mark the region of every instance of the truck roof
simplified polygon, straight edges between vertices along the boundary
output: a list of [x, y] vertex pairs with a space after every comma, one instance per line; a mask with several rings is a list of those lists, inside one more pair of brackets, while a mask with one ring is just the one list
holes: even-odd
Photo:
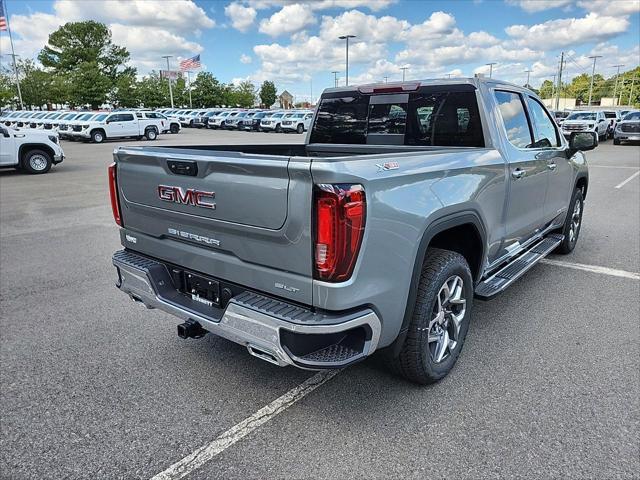
[[409, 93], [421, 87], [427, 86], [446, 85], [470, 85], [477, 88], [480, 84], [489, 84], [494, 87], [502, 85], [510, 88], [536, 94], [534, 92], [525, 87], [505, 81], [486, 77], [458, 77], [454, 78], [444, 78], [412, 80], [401, 82], [375, 83], [355, 85], [351, 85], [347, 87], [335, 87], [325, 89], [323, 93], [334, 93], [359, 91], [362, 93], [395, 93], [404, 92]]

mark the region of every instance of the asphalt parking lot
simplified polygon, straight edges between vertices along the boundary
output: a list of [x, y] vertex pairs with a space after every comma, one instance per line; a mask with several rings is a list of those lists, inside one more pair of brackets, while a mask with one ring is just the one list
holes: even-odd
[[[67, 159], [45, 176], [30, 176], [11, 171], [0, 171], [0, 294], [1, 310], [0, 363], [0, 476], [7, 478], [150, 478], [163, 471], [172, 479], [187, 471], [190, 479], [227, 478], [637, 478], [640, 471], [640, 357], [637, 352], [640, 338], [640, 177], [640, 151], [639, 146], [614, 146], [608, 141], [589, 154], [591, 177], [580, 241], [574, 253], [540, 264], [498, 298], [488, 303], [476, 301], [473, 323], [457, 367], [441, 382], [425, 389], [390, 375], [375, 357], [330, 378], [291, 368], [280, 369], [247, 354], [244, 348], [208, 334], [203, 340], [180, 340], [175, 333], [176, 320], [162, 312], [145, 310], [117, 291], [110, 254], [121, 247], [109, 205], [106, 170], [115, 142], [100, 145], [63, 142]], [[175, 144], [305, 141], [302, 135], [185, 130], [177, 135], [163, 135], [152, 145]], [[203, 446], [210, 455], [197, 469], [171, 467]], [[323, 384], [300, 393], [299, 385], [311, 378]], [[273, 401], [293, 390], [298, 402]]]

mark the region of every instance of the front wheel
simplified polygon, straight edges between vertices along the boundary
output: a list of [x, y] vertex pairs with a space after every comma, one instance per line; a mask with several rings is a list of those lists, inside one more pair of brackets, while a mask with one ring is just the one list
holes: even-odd
[[176, 124], [171, 124], [170, 128], [170, 132], [173, 134], [177, 134], [179, 131], [180, 130], [178, 125]]
[[427, 252], [419, 281], [417, 296], [407, 334], [398, 357], [391, 358], [392, 366], [395, 371], [410, 381], [422, 384], [434, 383], [446, 376], [453, 367], [460, 353], [469, 328], [473, 295], [473, 281], [469, 267], [464, 257], [455, 252], [430, 247]]
[[298, 125], [296, 130], [298, 134], [300, 134], [304, 133], [304, 126], [301, 124]]
[[556, 249], [555, 253], [564, 254], [571, 253], [575, 247], [577, 243], [581, 228], [584, 203], [583, 193], [581, 188], [576, 188], [573, 194], [562, 230], [562, 234], [564, 235], [564, 239]]
[[47, 173], [51, 169], [52, 163], [52, 159], [50, 154], [42, 150], [30, 150], [25, 155], [22, 162], [22, 168], [31, 174], [42, 174]]
[[280, 124], [277, 124], [275, 128], [275, 132], [277, 133], [281, 133], [282, 132], [282, 128]]
[[91, 138], [92, 142], [97, 143], [101, 143], [105, 140], [105, 136], [103, 132], [99, 130], [98, 130], [91, 132]]

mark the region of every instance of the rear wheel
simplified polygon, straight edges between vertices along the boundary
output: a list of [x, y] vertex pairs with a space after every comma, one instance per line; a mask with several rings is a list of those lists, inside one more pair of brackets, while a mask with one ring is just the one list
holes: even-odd
[[296, 130], [298, 134], [302, 134], [304, 132], [304, 128], [303, 124], [300, 124], [298, 125]]
[[154, 128], [150, 128], [145, 131], [145, 135], [147, 139], [147, 140], [152, 141], [156, 140], [157, 136], [157, 132]]
[[173, 134], [175, 134], [179, 133], [179, 126], [176, 124], [171, 124], [170, 128], [170, 132]]
[[50, 169], [52, 165], [52, 159], [50, 154], [42, 150], [30, 150], [25, 153], [21, 167], [31, 174], [40, 174], [47, 173]]
[[555, 253], [566, 254], [571, 253], [575, 247], [577, 243], [581, 228], [584, 202], [582, 190], [581, 188], [576, 188], [573, 194], [566, 219], [562, 231], [564, 238], [562, 242], [556, 249]]
[[282, 132], [282, 128], [280, 124], [277, 124], [275, 128], [275, 132], [277, 133], [281, 133]]
[[422, 384], [434, 383], [447, 375], [454, 365], [460, 353], [469, 327], [473, 295], [473, 281], [469, 267], [465, 259], [458, 253], [441, 249], [429, 248], [427, 253], [420, 277], [417, 296], [407, 334], [399, 355], [391, 360], [395, 371], [410, 381]]

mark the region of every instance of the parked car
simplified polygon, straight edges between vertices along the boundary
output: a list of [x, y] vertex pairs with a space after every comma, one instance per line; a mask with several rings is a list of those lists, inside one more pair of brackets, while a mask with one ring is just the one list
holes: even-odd
[[278, 133], [282, 131], [282, 127], [281, 123], [283, 118], [288, 113], [280, 111], [281, 112], [274, 112], [269, 116], [262, 119], [260, 123], [260, 130], [267, 132], [274, 131]]
[[204, 124], [204, 128], [209, 128], [209, 121], [214, 117], [222, 112], [222, 110], [218, 109], [216, 110], [210, 110], [205, 113], [202, 117]]
[[148, 140], [155, 140], [160, 133], [160, 129], [154, 122], [144, 118], [139, 119], [133, 111], [121, 111], [108, 114], [103, 114], [93, 119], [86, 121], [82, 126], [79, 136], [86, 140], [90, 140], [95, 143], [101, 143], [108, 139], [133, 137], [140, 139], [144, 137]]
[[76, 119], [86, 114], [88, 112], [81, 112], [73, 111], [75, 112], [70, 112], [59, 119], [57, 128], [53, 128], [58, 132], [60, 139], [67, 139], [71, 131], [70, 126]]
[[72, 141], [76, 141], [88, 138], [84, 130], [90, 125], [89, 121], [98, 121], [105, 118], [109, 113], [90, 112], [86, 112], [74, 118], [73, 122], [69, 123], [64, 137]]
[[17, 130], [10, 127], [0, 126], [0, 167], [20, 169], [32, 174], [40, 174], [47, 173], [53, 165], [61, 163], [64, 159], [64, 153], [60, 145], [58, 137], [56, 133], [29, 129]]
[[619, 121], [614, 132], [614, 145], [619, 145], [625, 141], [632, 141], [636, 142], [640, 141], [640, 111], [630, 111]]
[[603, 110], [607, 124], [607, 138], [613, 138], [615, 129], [617, 124], [621, 119], [621, 117], [618, 111], [610, 110]]
[[[488, 300], [504, 290], [550, 252], [571, 253], [578, 241], [589, 178], [584, 151], [596, 147], [595, 131], [572, 132], [567, 142], [541, 101], [530, 89], [489, 79], [473, 78], [333, 88], [322, 94], [307, 144], [176, 146], [148, 149], [118, 146], [109, 172], [112, 209], [124, 248], [113, 255], [118, 288], [134, 300], [181, 318], [177, 333], [183, 338], [200, 338], [209, 331], [245, 346], [251, 354], [270, 363], [312, 369], [333, 369], [348, 366], [383, 348], [395, 370], [416, 383], [432, 383], [444, 377], [456, 363], [470, 326], [474, 297]], [[439, 112], [423, 124], [418, 119], [423, 112]]]
[[256, 111], [254, 112], [250, 112], [245, 118], [238, 122], [238, 129], [248, 131], [258, 131], [260, 128], [260, 124], [262, 119], [267, 117], [271, 113], [267, 111]]
[[207, 123], [207, 128], [213, 129], [222, 128], [225, 120], [233, 112], [229, 110], [221, 112], [217, 115], [210, 117]]
[[557, 124], [561, 126], [564, 121], [566, 118], [571, 112], [562, 110], [564, 111], [551, 111]]
[[565, 137], [569, 137], [571, 133], [576, 132], [591, 131], [596, 133], [599, 140], [606, 140], [608, 125], [603, 111], [574, 111], [568, 116], [562, 124], [562, 132]]
[[158, 133], [165, 133], [169, 132], [174, 134], [179, 132], [181, 128], [180, 122], [175, 119], [170, 119], [158, 112], [152, 111], [145, 110], [141, 111], [137, 111], [135, 116], [139, 119], [146, 120], [145, 125], [156, 125]]
[[235, 112], [227, 117], [224, 122], [224, 129], [237, 129], [239, 121], [243, 120], [249, 116], [249, 112], [245, 111], [239, 111]]
[[53, 130], [54, 126], [59, 119], [67, 113], [65, 110], [61, 112], [55, 112], [43, 118], [41, 122], [39, 122], [38, 127], [46, 130]]
[[301, 134], [308, 130], [310, 126], [313, 116], [313, 112], [297, 112], [292, 114], [288, 117], [283, 119], [281, 124], [282, 130], [286, 132], [290, 132], [294, 131]]

